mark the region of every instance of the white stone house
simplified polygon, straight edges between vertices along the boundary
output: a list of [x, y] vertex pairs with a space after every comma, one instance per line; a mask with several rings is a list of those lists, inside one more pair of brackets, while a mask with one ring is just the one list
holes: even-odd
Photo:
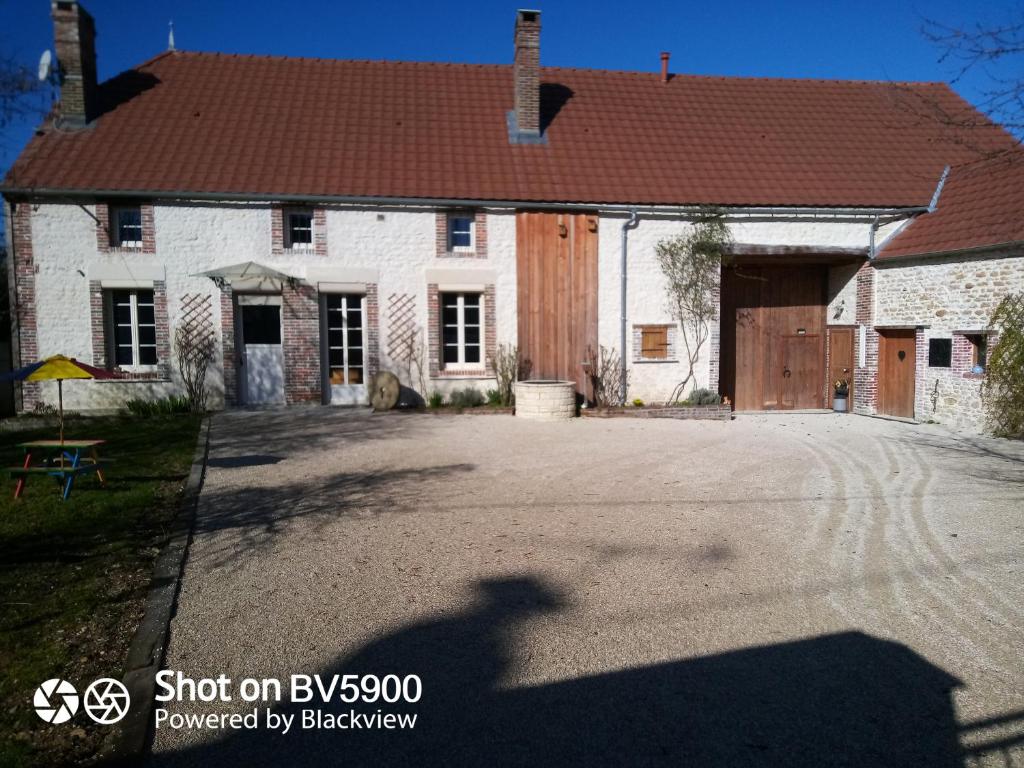
[[[540, 12], [518, 11], [512, 65], [463, 65], [261, 57], [168, 51], [102, 84], [96, 82], [94, 21], [74, 0], [52, 3], [62, 99], [5, 178], [16, 364], [59, 352], [123, 372], [127, 378], [66, 388], [69, 408], [117, 408], [128, 399], [180, 393], [173, 347], [174, 330], [189, 319], [209, 322], [218, 352], [210, 380], [214, 406], [363, 402], [371, 374], [388, 368], [419, 393], [495, 386], [489, 359], [499, 343], [517, 345], [537, 377], [575, 380], [582, 399], [591, 397], [585, 360], [599, 346], [624, 352], [632, 398], [662, 401], [687, 372], [654, 250], [660, 240], [686, 231], [708, 206], [723, 212], [736, 243], [721, 278], [721, 308], [693, 385], [720, 391], [742, 410], [830, 407], [834, 378], [852, 379], [855, 409], [978, 425], [975, 380], [945, 376], [934, 404], [927, 395], [940, 375], [914, 362], [911, 412], [879, 382], [879, 362], [909, 328], [915, 348], [944, 334], [968, 344], [999, 291], [1024, 288], [1017, 247], [994, 230], [966, 233], [971, 243], [944, 254], [915, 250], [916, 231], [946, 227], [947, 196], [979, 154], [1014, 156], [1012, 137], [985, 120], [944, 85], [700, 77], [669, 74], [666, 56], [660, 72], [642, 73], [540, 67]], [[921, 103], [978, 118], [967, 143], [961, 128], [921, 119]], [[999, 245], [998, 269], [968, 280], [980, 261], [970, 248]], [[28, 385], [20, 392], [22, 410], [55, 396], [45, 385]], [[939, 323], [934, 309], [940, 287], [949, 318]]]

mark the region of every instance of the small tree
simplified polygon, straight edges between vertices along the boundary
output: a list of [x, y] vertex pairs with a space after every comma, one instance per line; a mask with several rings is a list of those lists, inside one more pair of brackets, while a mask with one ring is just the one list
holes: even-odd
[[206, 376], [214, 356], [215, 344], [214, 334], [210, 324], [201, 318], [193, 317], [177, 327], [175, 333], [175, 346], [179, 370], [184, 384], [191, 411], [195, 413], [205, 413], [207, 402]]
[[717, 211], [708, 211], [699, 218], [688, 233], [660, 241], [656, 247], [659, 264], [667, 282], [666, 290], [672, 316], [679, 323], [682, 346], [686, 356], [687, 371], [685, 376], [676, 386], [668, 402], [679, 401], [695, 377], [695, 369], [702, 349], [710, 334], [710, 323], [718, 314], [718, 305], [715, 290], [719, 283], [722, 263], [732, 239], [722, 214]]
[[604, 407], [623, 404], [623, 394], [628, 386], [628, 370], [626, 373], [625, 386], [623, 386], [623, 371], [620, 356], [616, 350], [600, 346], [597, 351], [591, 346], [587, 346], [586, 369], [592, 388], [595, 406]]
[[982, 401], [989, 425], [996, 435], [1014, 438], [1024, 438], [1024, 293], [1006, 295], [1000, 303], [990, 321], [990, 326], [998, 335], [995, 343], [988, 353], [986, 376], [982, 389]]

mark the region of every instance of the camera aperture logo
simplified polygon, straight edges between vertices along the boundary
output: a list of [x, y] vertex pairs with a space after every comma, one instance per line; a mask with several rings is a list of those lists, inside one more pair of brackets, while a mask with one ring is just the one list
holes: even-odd
[[79, 706], [79, 697], [76, 689], [70, 682], [61, 679], [55, 678], [43, 682], [36, 691], [32, 701], [37, 714], [46, 722], [53, 724], [59, 724], [69, 721], [77, 711]]
[[[127, 714], [130, 704], [130, 697], [128, 691], [120, 681], [110, 678], [102, 678], [95, 681], [86, 689], [84, 697], [84, 710], [91, 719], [100, 725], [111, 725], [120, 721]], [[38, 716], [49, 724], [60, 724], [70, 721], [77, 713], [81, 700], [76, 688], [70, 682], [55, 677], [42, 683], [36, 691], [33, 698], [33, 705]]]

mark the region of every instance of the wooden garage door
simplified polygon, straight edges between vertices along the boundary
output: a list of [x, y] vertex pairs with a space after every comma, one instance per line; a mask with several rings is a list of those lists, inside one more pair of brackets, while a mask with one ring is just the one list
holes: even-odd
[[911, 330], [890, 330], [880, 331], [878, 359], [878, 411], [883, 414], [909, 418], [914, 418], [916, 355], [916, 332]]
[[736, 410], [808, 409], [824, 407], [825, 378], [825, 317], [826, 271], [816, 264], [782, 267], [749, 265], [724, 269], [722, 278], [721, 387], [733, 400]]
[[598, 250], [598, 217], [594, 215], [536, 212], [519, 212], [517, 216], [517, 263], [518, 341], [520, 353], [532, 363], [531, 378], [553, 378], [577, 381], [577, 391], [590, 399], [589, 384], [583, 365], [589, 347], [597, 348]]

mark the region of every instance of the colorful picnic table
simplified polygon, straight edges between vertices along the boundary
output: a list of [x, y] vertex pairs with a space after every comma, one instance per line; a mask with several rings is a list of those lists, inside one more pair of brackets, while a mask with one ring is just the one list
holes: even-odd
[[[17, 444], [26, 453], [22, 467], [9, 467], [9, 473], [17, 479], [14, 495], [16, 499], [20, 497], [29, 476], [33, 474], [48, 475], [56, 478], [61, 485], [62, 498], [66, 500], [70, 495], [74, 480], [79, 475], [91, 472], [95, 472], [101, 484], [105, 484], [102, 468], [103, 461], [99, 458], [98, 447], [105, 444], [106, 440], [36, 440]], [[33, 464], [33, 456], [43, 455], [41, 463]]]

